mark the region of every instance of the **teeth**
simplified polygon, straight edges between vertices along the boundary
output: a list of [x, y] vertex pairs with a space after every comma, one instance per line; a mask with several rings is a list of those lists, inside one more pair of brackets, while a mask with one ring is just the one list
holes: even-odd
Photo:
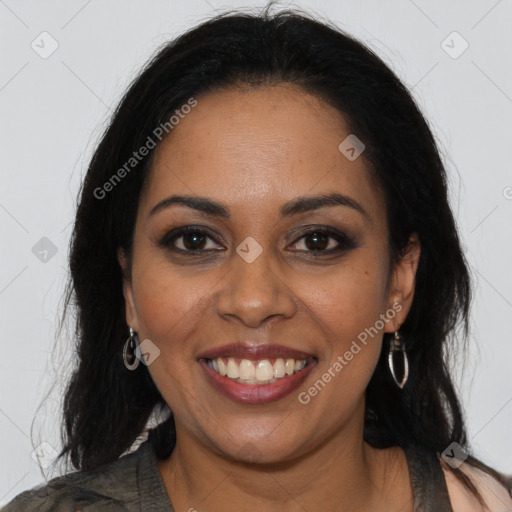
[[256, 371], [256, 379], [259, 381], [266, 381], [272, 379], [273, 375], [273, 368], [271, 364], [268, 360], [261, 360], [257, 362]]
[[273, 366], [274, 373], [273, 374], [274, 377], [279, 378], [283, 377], [286, 373], [285, 368], [285, 363], [283, 359], [279, 358], [278, 360], [277, 358]]
[[239, 369], [239, 378], [243, 380], [252, 380], [254, 379], [257, 372], [253, 364], [250, 360], [244, 359], [240, 362]]
[[228, 360], [227, 369], [227, 377], [234, 379], [239, 378], [239, 368], [233, 358], [229, 358]]
[[304, 369], [307, 364], [307, 360], [295, 360], [291, 358], [286, 359], [282, 358], [277, 358], [273, 365], [268, 359], [264, 359], [255, 361], [244, 359], [240, 360], [238, 365], [236, 358], [217, 358], [213, 360], [208, 360], [208, 366], [221, 375], [245, 384], [268, 384], [276, 381], [277, 379], [292, 375]]
[[294, 370], [296, 372], [302, 370], [305, 366], [305, 361], [295, 361]]
[[222, 359], [221, 358], [217, 358], [216, 361], [218, 365], [218, 371], [222, 376], [226, 376], [227, 374], [227, 370], [226, 365]]

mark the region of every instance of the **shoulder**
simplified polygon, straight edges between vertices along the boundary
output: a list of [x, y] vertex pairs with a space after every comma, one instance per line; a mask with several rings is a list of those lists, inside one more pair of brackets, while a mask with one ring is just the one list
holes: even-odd
[[[137, 481], [137, 471], [140, 449], [114, 461], [91, 470], [73, 472], [54, 478], [47, 482], [19, 494], [0, 511], [3, 512], [41, 512], [58, 510], [67, 511], [79, 511], [84, 507], [88, 510], [123, 511], [138, 510], [138, 503], [139, 497]], [[87, 509], [88, 505], [94, 505], [93, 509]]]
[[479, 492], [487, 505], [487, 509], [482, 508], [479, 502], [473, 494], [458, 480], [450, 469], [443, 467], [446, 482], [450, 498], [454, 512], [508, 512], [512, 511], [512, 498], [509, 489], [506, 488], [492, 476], [483, 471], [468, 464], [464, 464], [459, 467], [471, 480]]

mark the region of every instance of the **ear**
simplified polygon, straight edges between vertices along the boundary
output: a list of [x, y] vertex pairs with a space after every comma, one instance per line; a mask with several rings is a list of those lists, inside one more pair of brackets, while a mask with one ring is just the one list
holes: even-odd
[[393, 319], [389, 319], [386, 323], [384, 331], [389, 333], [394, 332], [403, 324], [412, 305], [415, 290], [416, 274], [420, 257], [421, 249], [421, 245], [417, 234], [413, 233], [410, 237], [403, 256], [395, 266], [390, 277], [388, 288], [388, 309], [393, 309], [396, 313]]
[[125, 301], [125, 312], [127, 325], [131, 327], [136, 331], [138, 331], [138, 324], [133, 290], [132, 286], [131, 271], [130, 267], [131, 263], [129, 259], [122, 248], [117, 249], [117, 257], [123, 276], [123, 293]]

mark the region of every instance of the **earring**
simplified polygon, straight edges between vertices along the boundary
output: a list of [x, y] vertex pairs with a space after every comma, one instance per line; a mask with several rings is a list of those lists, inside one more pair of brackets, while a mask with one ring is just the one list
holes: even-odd
[[137, 335], [131, 327], [129, 327], [130, 334], [124, 345], [123, 352], [123, 360], [125, 365], [128, 370], [134, 370], [140, 365], [140, 360], [137, 356], [137, 352], [139, 347], [139, 340]]
[[[397, 330], [394, 334], [394, 338], [391, 339], [390, 344], [388, 358], [388, 362], [391, 373], [394, 380], [400, 389], [404, 389], [403, 388], [408, 378], [409, 370], [408, 360], [405, 347], [405, 343], [403, 338]], [[403, 375], [400, 382], [398, 379], [396, 374], [395, 365], [395, 359], [398, 354], [402, 354], [402, 365]]]

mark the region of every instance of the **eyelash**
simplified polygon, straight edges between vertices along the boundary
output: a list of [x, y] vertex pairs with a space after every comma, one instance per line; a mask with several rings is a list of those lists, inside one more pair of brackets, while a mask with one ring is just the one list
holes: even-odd
[[[158, 246], [165, 248], [171, 251], [192, 256], [199, 256], [207, 253], [220, 252], [216, 249], [206, 249], [190, 250], [178, 248], [173, 246], [174, 242], [185, 235], [192, 233], [200, 235], [200, 237], [206, 236], [217, 243], [222, 244], [221, 240], [214, 236], [208, 231], [202, 228], [194, 226], [187, 226], [174, 229], [165, 234], [158, 243]], [[292, 244], [293, 245], [304, 238], [314, 235], [326, 235], [330, 238], [334, 239], [339, 245], [335, 248], [319, 250], [299, 250], [299, 252], [309, 253], [314, 256], [321, 255], [328, 255], [343, 252], [357, 247], [357, 243], [349, 236], [344, 233], [336, 231], [330, 228], [320, 227], [315, 227], [302, 233]]]

